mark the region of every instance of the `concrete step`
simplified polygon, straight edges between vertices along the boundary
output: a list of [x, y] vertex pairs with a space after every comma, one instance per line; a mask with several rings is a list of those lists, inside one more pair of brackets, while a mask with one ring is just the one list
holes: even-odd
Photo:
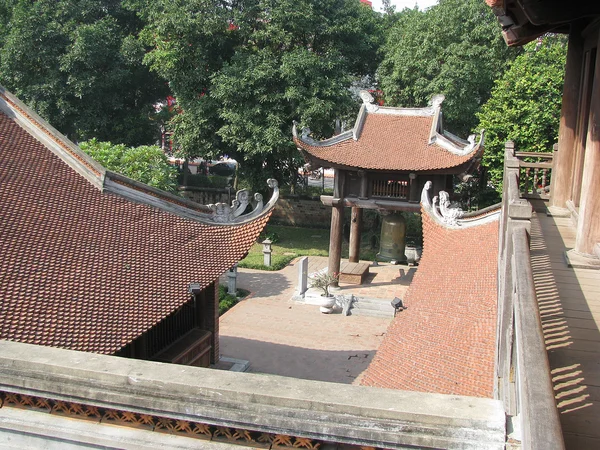
[[360, 299], [353, 302], [353, 308], [362, 309], [372, 309], [389, 311], [393, 312], [394, 308], [391, 305], [390, 301], [386, 300], [368, 299]]
[[363, 298], [355, 299], [350, 310], [350, 315], [366, 315], [378, 317], [388, 317], [390, 318], [394, 316], [394, 309], [388, 300]]
[[392, 319], [394, 315], [392, 311], [377, 310], [367, 309], [351, 309], [349, 315], [358, 316], [363, 316], [378, 317]]

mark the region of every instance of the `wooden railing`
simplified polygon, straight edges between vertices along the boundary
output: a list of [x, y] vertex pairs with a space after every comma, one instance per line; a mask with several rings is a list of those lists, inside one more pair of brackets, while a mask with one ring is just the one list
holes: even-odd
[[398, 180], [376, 179], [372, 181], [371, 190], [371, 195], [374, 197], [383, 197], [403, 199], [407, 199], [409, 195], [409, 180]]
[[529, 246], [532, 208], [529, 202], [520, 197], [520, 174], [523, 163], [516, 158], [513, 142], [506, 143], [502, 210], [500, 222], [498, 281], [498, 322], [495, 397], [503, 401], [506, 413], [512, 421], [513, 428], [520, 431], [515, 438], [521, 441], [522, 449], [564, 449], [561, 426], [556, 405], [537, 301], [532, 272]]
[[515, 152], [515, 157], [519, 160], [520, 174], [520, 189], [524, 198], [534, 198], [549, 199], [550, 185], [553, 167], [554, 155], [557, 150], [557, 144], [554, 144], [554, 151], [549, 153], [531, 152]]

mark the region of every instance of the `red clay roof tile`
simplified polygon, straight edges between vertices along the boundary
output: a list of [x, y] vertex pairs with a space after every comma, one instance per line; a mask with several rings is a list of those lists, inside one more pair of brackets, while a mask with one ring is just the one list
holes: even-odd
[[461, 156], [451, 152], [435, 142], [429, 143], [432, 126], [434, 119], [434, 115], [418, 116], [367, 113], [361, 133], [357, 140], [350, 138], [334, 144], [325, 146], [311, 145], [297, 137], [293, 138], [297, 146], [309, 156], [340, 166], [346, 166], [369, 170], [400, 171], [426, 171], [444, 169], [456, 167], [468, 162], [477, 154], [477, 150]]
[[440, 225], [428, 214], [423, 212], [424, 247], [421, 262], [404, 300], [407, 309], [397, 314], [362, 381], [364, 385], [426, 392], [483, 397], [492, 397], [497, 307], [497, 293], [498, 221], [463, 229], [450, 229]]
[[188, 284], [193, 281], [206, 287], [246, 254], [269, 218], [268, 214], [252, 222], [234, 226], [207, 225], [99, 190], [4, 114], [0, 113], [0, 251], [0, 338], [25, 342], [107, 354], [112, 354], [147, 330], [189, 300]]

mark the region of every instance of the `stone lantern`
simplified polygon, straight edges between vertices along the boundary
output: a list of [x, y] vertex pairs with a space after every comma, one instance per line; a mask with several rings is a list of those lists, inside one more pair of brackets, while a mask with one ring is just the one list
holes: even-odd
[[271, 265], [271, 260], [272, 248], [271, 250], [272, 241], [268, 239], [265, 239], [262, 243], [263, 247], [264, 265], [270, 267]]

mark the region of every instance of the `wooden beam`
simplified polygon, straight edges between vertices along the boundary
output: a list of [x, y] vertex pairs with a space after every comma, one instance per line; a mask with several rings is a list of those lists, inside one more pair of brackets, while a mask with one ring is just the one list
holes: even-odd
[[401, 211], [420, 212], [421, 208], [419, 203], [412, 203], [405, 201], [370, 199], [364, 200], [356, 197], [336, 198], [332, 196], [321, 196], [320, 198], [322, 203], [327, 206], [334, 206], [357, 207], [364, 209], [386, 210], [393, 211]]

